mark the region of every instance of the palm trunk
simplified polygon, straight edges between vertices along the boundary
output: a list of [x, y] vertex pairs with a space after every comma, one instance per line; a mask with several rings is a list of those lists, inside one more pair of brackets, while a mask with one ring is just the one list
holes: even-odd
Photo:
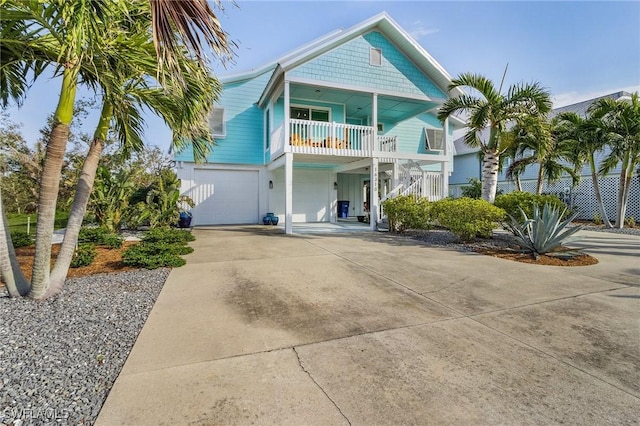
[[543, 186], [543, 180], [544, 174], [543, 165], [539, 163], [539, 167], [537, 179], [537, 187], [536, 192], [537, 196], [542, 194]]
[[630, 174], [628, 169], [630, 164], [628, 151], [624, 156], [621, 166], [620, 178], [619, 179], [619, 184], [617, 208], [617, 215], [616, 219], [615, 228], [622, 229], [624, 226], [624, 221], [626, 213], [626, 196], [627, 192], [626, 188], [627, 182], [627, 176]]
[[492, 203], [494, 202], [497, 189], [497, 184], [499, 161], [499, 154], [497, 150], [487, 150], [484, 154], [483, 161], [482, 178], [482, 197], [483, 199]]
[[596, 169], [595, 159], [592, 153], [589, 159], [592, 181], [594, 189], [594, 192], [601, 217], [604, 223], [607, 228], [612, 228], [612, 225], [609, 219], [603, 204], [602, 198], [599, 185], [599, 181]]
[[86, 211], [89, 198], [92, 191], [97, 169], [113, 113], [113, 107], [111, 103], [105, 100], [102, 111], [100, 120], [90, 147], [83, 164], [76, 190], [64, 238], [54, 267], [51, 273], [50, 295], [61, 291], [71, 263], [79, 234]]
[[4, 282], [11, 297], [25, 296], [29, 291], [29, 284], [22, 271], [18, 263], [13, 246], [7, 220], [4, 211], [2, 203], [2, 196], [0, 191], [0, 213], [2, 216], [2, 223], [0, 226], [0, 280]]
[[522, 192], [522, 185], [520, 176], [518, 175], [516, 178], [516, 186], [518, 191], [521, 192]]
[[40, 181], [40, 193], [38, 201], [38, 219], [36, 229], [36, 236], [35, 253], [33, 265], [32, 285], [30, 296], [36, 300], [48, 297], [51, 256], [51, 247], [55, 220], [56, 206], [60, 180], [73, 112], [77, 83], [77, 73], [69, 69], [64, 69], [63, 79], [59, 102], [54, 117], [54, 123], [46, 149], [45, 160]]

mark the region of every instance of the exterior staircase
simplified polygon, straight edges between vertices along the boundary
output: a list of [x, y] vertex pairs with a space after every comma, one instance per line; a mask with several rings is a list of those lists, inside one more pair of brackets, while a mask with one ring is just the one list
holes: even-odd
[[[403, 160], [397, 162], [398, 172], [398, 177], [395, 187], [390, 190], [380, 201], [380, 218], [378, 225], [378, 230], [388, 230], [388, 224], [382, 203], [387, 200], [399, 196], [405, 196], [410, 195], [417, 198], [421, 197], [425, 197], [432, 201], [436, 201], [443, 198], [444, 176], [439, 172], [424, 171], [419, 163], [412, 160]], [[391, 178], [393, 174], [391, 171], [384, 172]]]

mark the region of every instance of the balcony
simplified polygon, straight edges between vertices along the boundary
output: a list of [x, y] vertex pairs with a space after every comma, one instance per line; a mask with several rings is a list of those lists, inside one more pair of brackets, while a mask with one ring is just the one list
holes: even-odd
[[325, 122], [291, 119], [289, 123], [289, 140], [287, 144], [284, 143], [284, 133], [282, 124], [271, 133], [271, 158], [274, 158], [284, 152], [290, 152], [298, 154], [308, 154], [358, 157], [370, 157], [379, 152], [397, 152], [397, 138], [393, 136], [376, 137], [376, 130], [370, 126], [355, 125], [331, 122]]

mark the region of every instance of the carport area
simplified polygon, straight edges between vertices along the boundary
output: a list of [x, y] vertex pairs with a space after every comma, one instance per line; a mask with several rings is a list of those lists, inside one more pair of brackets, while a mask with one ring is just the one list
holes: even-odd
[[640, 412], [640, 237], [585, 232], [582, 244], [601, 261], [595, 266], [568, 268], [529, 265], [472, 253], [431, 247], [414, 240], [385, 233], [363, 232], [285, 234], [279, 227], [246, 226], [196, 229], [195, 251], [187, 257], [187, 265], [173, 270], [100, 414], [97, 424], [286, 424], [309, 425], [354, 424], [371, 425], [430, 424], [637, 424]]

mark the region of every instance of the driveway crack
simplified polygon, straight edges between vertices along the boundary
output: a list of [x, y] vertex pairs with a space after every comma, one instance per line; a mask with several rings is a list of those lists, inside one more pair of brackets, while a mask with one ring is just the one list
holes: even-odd
[[340, 414], [346, 421], [350, 426], [353, 424], [350, 421], [342, 411], [340, 407], [337, 404], [314, 378], [308, 370], [304, 366], [300, 358], [300, 356], [295, 347], [291, 347], [296, 356], [299, 365], [303, 372], [307, 374], [312, 381], [322, 392], [338, 411]]

